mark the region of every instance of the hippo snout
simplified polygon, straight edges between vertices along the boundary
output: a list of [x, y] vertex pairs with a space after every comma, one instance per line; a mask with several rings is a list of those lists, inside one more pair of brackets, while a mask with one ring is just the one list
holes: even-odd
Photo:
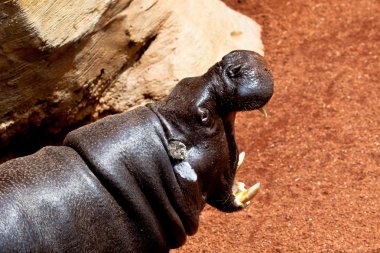
[[215, 88], [220, 98], [222, 111], [240, 111], [253, 110], [261, 108], [270, 100], [273, 95], [274, 89], [274, 84], [273, 77], [270, 70], [263, 57], [256, 52], [244, 50], [238, 50], [230, 53], [224, 57], [219, 64], [221, 68], [221, 77], [223, 81], [223, 87]]

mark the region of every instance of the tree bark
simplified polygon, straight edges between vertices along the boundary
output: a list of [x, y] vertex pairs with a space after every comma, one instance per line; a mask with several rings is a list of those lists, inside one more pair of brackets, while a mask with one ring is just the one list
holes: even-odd
[[180, 79], [201, 74], [228, 52], [235, 49], [246, 49], [264, 53], [260, 37], [260, 27], [252, 20], [230, 9], [218, 0], [186, 0], [182, 1], [168, 0], [51, 0], [47, 1], [31, 0], [11, 0], [0, 3], [0, 143], [5, 144], [12, 136], [28, 130], [30, 126], [46, 126], [55, 133], [65, 126], [75, 123], [88, 117], [94, 120], [103, 114], [120, 112], [141, 104], [164, 97]]

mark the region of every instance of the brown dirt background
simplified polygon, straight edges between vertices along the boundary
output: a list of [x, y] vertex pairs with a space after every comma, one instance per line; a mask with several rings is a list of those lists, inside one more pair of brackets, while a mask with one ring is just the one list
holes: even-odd
[[[185, 246], [175, 252], [380, 252], [380, 64], [379, 60], [380, 44], [380, 4], [378, 0], [291, 1], [269, 0], [223, 0], [232, 8], [252, 18], [262, 25], [266, 56], [275, 77], [275, 95], [267, 107], [270, 116], [266, 120], [257, 112], [239, 113], [236, 125], [237, 139], [240, 149], [247, 153], [246, 160], [238, 174], [238, 179], [250, 185], [260, 181], [263, 187], [252, 205], [239, 213], [226, 214], [208, 207], [203, 212], [198, 233], [189, 238]], [[37, 142], [21, 137], [22, 146], [10, 146], [1, 156], [1, 161], [35, 151], [40, 146], [28, 144]], [[30, 134], [46, 141], [52, 138], [37, 131]], [[59, 136], [50, 143], [56, 143], [63, 136]]]
[[258, 112], [240, 113], [236, 127], [238, 146], [248, 154], [237, 178], [250, 185], [258, 181], [262, 183], [262, 189], [253, 204], [239, 213], [225, 214], [208, 207], [203, 212], [198, 233], [188, 239], [186, 245], [176, 252], [380, 252], [380, 72], [379, 55], [380, 49], [380, 1], [368, 0], [348, 1], [344, 0], [324, 1], [224, 0], [232, 8], [254, 19], [262, 26], [266, 57], [270, 64], [275, 78], [275, 95], [267, 107], [270, 118], [265, 120]]

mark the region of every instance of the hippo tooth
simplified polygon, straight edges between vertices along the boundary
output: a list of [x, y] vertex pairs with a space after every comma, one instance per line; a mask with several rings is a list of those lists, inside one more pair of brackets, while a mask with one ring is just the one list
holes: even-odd
[[268, 116], [268, 115], [264, 106], [258, 109], [264, 116], [266, 119]]
[[239, 202], [245, 203], [243, 204], [247, 203], [255, 197], [258, 192], [260, 188], [260, 183], [256, 183], [256, 184], [249, 188], [245, 193], [239, 200], [241, 201]]
[[251, 200], [256, 196], [260, 188], [260, 183], [257, 183], [251, 187], [247, 190], [244, 183], [235, 181], [233, 188], [233, 193], [235, 197], [235, 204], [244, 208], [245, 207], [249, 205]]
[[235, 181], [235, 182], [232, 188], [232, 191], [235, 197], [239, 198], [239, 196], [243, 193], [247, 191], [245, 187], [245, 184], [244, 183]]
[[237, 167], [237, 169], [241, 166], [244, 160], [245, 156], [245, 152], [241, 152], [239, 155]]

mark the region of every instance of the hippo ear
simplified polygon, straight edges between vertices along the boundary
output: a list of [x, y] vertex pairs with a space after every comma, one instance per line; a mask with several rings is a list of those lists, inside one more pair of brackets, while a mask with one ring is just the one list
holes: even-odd
[[242, 66], [242, 65], [238, 64], [240, 65], [231, 65], [227, 67], [226, 72], [226, 73], [229, 78], [233, 78], [239, 76], [241, 72]]

